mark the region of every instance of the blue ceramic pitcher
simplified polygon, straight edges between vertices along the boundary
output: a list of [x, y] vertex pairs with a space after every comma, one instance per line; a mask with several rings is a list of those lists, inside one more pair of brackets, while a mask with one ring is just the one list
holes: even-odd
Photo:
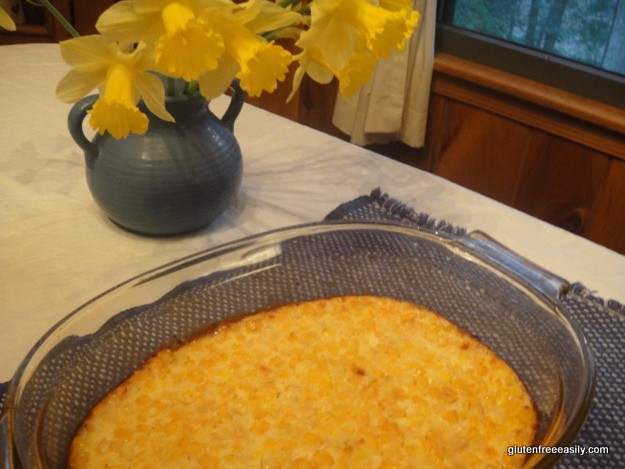
[[221, 120], [211, 112], [207, 101], [199, 94], [189, 96], [167, 97], [166, 108], [175, 117], [176, 123], [163, 121], [154, 115], [140, 101], [139, 108], [149, 117], [149, 129], [144, 135], [130, 134], [127, 138], [116, 140], [110, 134], [96, 135], [91, 142], [83, 132], [82, 125], [87, 112], [95, 103], [97, 96], [88, 96], [74, 105], [69, 114], [68, 124], [71, 135], [84, 151], [88, 186], [94, 199], [111, 220], [125, 228], [138, 233], [158, 236], [185, 233], [208, 225], [232, 203], [240, 187], [242, 176], [242, 158], [239, 146], [233, 134], [234, 123], [244, 103], [244, 93], [235, 82], [232, 88], [231, 101]]

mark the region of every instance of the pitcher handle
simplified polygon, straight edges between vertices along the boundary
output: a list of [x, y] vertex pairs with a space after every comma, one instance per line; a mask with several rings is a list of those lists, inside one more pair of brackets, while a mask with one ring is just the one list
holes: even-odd
[[88, 165], [90, 159], [94, 159], [98, 154], [98, 146], [91, 142], [85, 135], [83, 131], [82, 125], [87, 113], [93, 106], [98, 97], [97, 95], [90, 95], [75, 103], [71, 109], [68, 116], [68, 126], [70, 134], [77, 144], [84, 150]]
[[230, 84], [231, 96], [231, 100], [227, 109], [221, 119], [221, 121], [227, 129], [228, 128], [232, 133], [234, 130], [234, 124], [243, 106], [246, 97], [245, 92], [240, 88], [239, 80], [235, 80]]

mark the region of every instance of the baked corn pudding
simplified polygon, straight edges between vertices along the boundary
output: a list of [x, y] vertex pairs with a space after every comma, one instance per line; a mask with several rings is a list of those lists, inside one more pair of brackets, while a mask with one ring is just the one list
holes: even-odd
[[410, 303], [376, 296], [345, 296], [286, 305], [225, 323], [177, 349], [163, 349], [101, 401], [88, 416], [72, 442], [68, 464], [71, 469], [96, 468], [437, 468], [502, 468], [523, 466], [524, 455], [507, 456], [508, 446], [532, 444], [538, 417], [526, 388], [510, 367], [485, 345], [439, 315]]

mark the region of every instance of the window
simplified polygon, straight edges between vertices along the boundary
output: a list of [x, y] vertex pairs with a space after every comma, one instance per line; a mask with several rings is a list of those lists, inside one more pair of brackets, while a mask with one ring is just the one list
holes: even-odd
[[625, 109], [625, 0], [440, 0], [439, 5], [439, 24], [437, 34], [437, 48], [442, 51], [461, 56], [585, 96]]

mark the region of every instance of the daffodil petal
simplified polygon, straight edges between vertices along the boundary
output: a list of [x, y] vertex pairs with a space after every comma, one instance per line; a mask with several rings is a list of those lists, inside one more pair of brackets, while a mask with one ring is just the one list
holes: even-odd
[[218, 68], [207, 72], [198, 79], [201, 94], [208, 100], [213, 99], [223, 94], [225, 90], [229, 87], [233, 80], [239, 69], [238, 63], [232, 58], [225, 55], [221, 60]]
[[15, 31], [16, 29], [16, 25], [10, 16], [0, 7], [0, 27], [10, 31]]
[[302, 15], [293, 11], [284, 8], [274, 3], [263, 0], [251, 0], [247, 3], [254, 5], [247, 8], [238, 20], [255, 34], [260, 34], [278, 29], [283, 28], [299, 23], [302, 19]]
[[323, 60], [323, 55], [318, 49], [313, 47], [295, 56], [294, 59], [299, 62], [299, 67], [294, 72], [292, 90], [287, 99], [287, 102], [291, 100], [299, 88], [304, 76], [308, 75], [315, 81], [321, 84], [327, 84], [333, 79], [334, 75], [333, 71], [327, 67]]
[[379, 0], [379, 6], [385, 9], [392, 11], [411, 10], [413, 7], [413, 0]]
[[372, 51], [379, 57], [384, 57], [389, 56], [392, 50], [399, 52], [403, 51], [407, 43], [407, 40], [411, 35], [419, 20], [419, 14], [415, 11], [408, 13], [405, 11], [396, 11], [391, 13], [381, 33], [376, 38], [375, 43], [372, 47]]
[[251, 21], [257, 17], [260, 13], [262, 9], [262, 5], [265, 0], [249, 0], [242, 2], [238, 3], [233, 11], [237, 18], [237, 21], [243, 24]]
[[65, 102], [76, 102], [96, 88], [104, 81], [104, 77], [100, 74], [96, 73], [91, 73], [79, 72], [71, 69], [60, 81], [57, 86], [56, 93], [57, 98]]
[[149, 29], [153, 27], [153, 23], [142, 22], [135, 12], [131, 1], [127, 0], [123, 0], [113, 4], [100, 15], [95, 25], [97, 31], [118, 41], [123, 42], [136, 42], [143, 34], [145, 29]]
[[339, 93], [343, 96], [348, 97], [354, 94], [365, 84], [369, 81], [376, 66], [377, 62], [375, 55], [367, 51], [360, 53], [355, 53], [346, 67], [337, 72], [336, 75], [339, 81]]
[[164, 32], [164, 26], [161, 20], [161, 11], [173, 0], [149, 0], [146, 2], [142, 2], [135, 0], [124, 0], [115, 3], [101, 14], [96, 24], [97, 30], [101, 33], [122, 42], [134, 42], [143, 41], [150, 44], [156, 41]]
[[175, 120], [171, 114], [165, 109], [165, 91], [163, 83], [161, 79], [154, 75], [149, 73], [138, 73], [136, 80], [136, 85], [139, 92], [148, 109], [154, 114], [161, 119], [170, 122], [175, 122]]
[[333, 70], [322, 60], [314, 58], [313, 54], [309, 54], [310, 59], [307, 63], [306, 69], [306, 73], [315, 81], [321, 84], [325, 84], [329, 83], [332, 79], [334, 75]]
[[60, 42], [60, 50], [63, 60], [74, 68], [75, 70], [83, 72], [104, 72], [113, 59], [113, 55], [108, 44], [102, 36], [98, 35], [88, 35], [74, 38]]
[[143, 15], [147, 15], [157, 13], [161, 11], [166, 5], [172, 2], [172, 0], [131, 0], [134, 8], [137, 14]]
[[302, 80], [306, 73], [304, 68], [301, 64], [295, 71], [293, 75], [293, 80], [291, 92], [287, 98], [287, 103], [290, 102], [295, 95], [301, 85]]
[[[357, 42], [357, 38], [354, 29], [347, 27], [334, 16], [329, 23], [324, 33], [318, 40], [318, 47], [323, 53], [325, 59], [330, 67], [336, 70], [345, 67], [351, 58]], [[343, 47], [336, 47], [335, 44], [343, 44]]]

